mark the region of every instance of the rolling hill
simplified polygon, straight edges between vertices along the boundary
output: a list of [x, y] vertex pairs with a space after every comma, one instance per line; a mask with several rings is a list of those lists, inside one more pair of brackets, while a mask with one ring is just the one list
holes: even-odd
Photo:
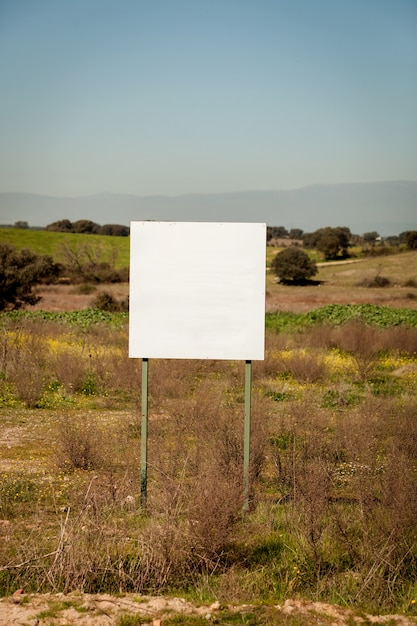
[[388, 181], [384, 182], [326, 185], [314, 185], [292, 190], [250, 191], [228, 193], [194, 194], [175, 196], [143, 196], [108, 193], [100, 193], [90, 196], [64, 197], [8, 192], [0, 193], [0, 224], [14, 224], [17, 220], [27, 221], [30, 225], [43, 227], [59, 219], [89, 219], [100, 224], [116, 223], [128, 225], [132, 220], [206, 221], [265, 222], [269, 225], [282, 225], [288, 228], [302, 228], [306, 233], [325, 226], [348, 226], [352, 232], [360, 234], [376, 230], [382, 236], [394, 235], [404, 231], [417, 229], [417, 181]]

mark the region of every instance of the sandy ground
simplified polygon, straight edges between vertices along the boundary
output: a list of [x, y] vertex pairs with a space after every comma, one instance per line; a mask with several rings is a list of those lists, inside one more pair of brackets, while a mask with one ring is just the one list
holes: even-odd
[[[0, 599], [0, 626], [102, 626], [117, 625], [122, 616], [131, 616], [140, 623], [156, 626], [163, 626], [165, 617], [197, 615], [205, 619], [209, 625], [219, 621], [223, 612], [238, 613], [242, 616], [242, 623], [246, 623], [244, 615], [258, 609], [249, 605], [233, 606], [222, 606], [217, 602], [211, 605], [197, 606], [181, 598], [170, 598], [127, 595], [120, 597], [75, 593], [66, 595], [61, 594], [25, 595], [21, 590], [17, 590], [13, 597]], [[381, 615], [377, 616], [354, 612], [349, 609], [324, 603], [295, 600], [286, 600], [283, 604], [268, 608], [268, 614], [273, 623], [305, 625], [311, 624], [336, 625], [386, 624], [392, 626], [416, 626], [417, 617], [408, 617], [397, 615]], [[177, 618], [176, 624], [181, 624], [180, 618]]]

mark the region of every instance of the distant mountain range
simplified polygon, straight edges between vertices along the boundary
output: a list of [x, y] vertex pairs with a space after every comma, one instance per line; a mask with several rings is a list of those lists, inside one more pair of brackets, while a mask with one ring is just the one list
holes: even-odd
[[135, 220], [180, 221], [265, 222], [270, 226], [284, 226], [288, 229], [301, 228], [307, 233], [325, 226], [348, 226], [354, 234], [376, 231], [383, 236], [394, 235], [407, 230], [417, 230], [417, 181], [388, 181], [384, 182], [358, 183], [327, 185], [313, 185], [291, 190], [256, 191], [168, 196], [159, 195], [143, 196], [108, 193], [75, 197], [57, 197], [27, 193], [0, 192], [0, 225], [13, 224], [18, 221], [27, 221], [29, 225], [42, 227], [61, 219], [77, 220], [88, 219], [100, 224], [121, 224], [126, 225]]

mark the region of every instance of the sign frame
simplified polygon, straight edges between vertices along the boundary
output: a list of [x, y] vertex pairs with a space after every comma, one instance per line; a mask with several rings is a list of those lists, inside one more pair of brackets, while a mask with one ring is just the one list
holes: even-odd
[[186, 358], [195, 359], [260, 360], [264, 359], [265, 322], [266, 225], [257, 223], [177, 222], [145, 222], [131, 222], [129, 321], [129, 356], [136, 358]]

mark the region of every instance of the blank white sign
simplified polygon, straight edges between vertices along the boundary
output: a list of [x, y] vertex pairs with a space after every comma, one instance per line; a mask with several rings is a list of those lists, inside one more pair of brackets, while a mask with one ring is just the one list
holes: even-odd
[[264, 355], [266, 243], [266, 225], [257, 223], [206, 223], [137, 221], [131, 223], [130, 240], [130, 281], [129, 356], [140, 358], [181, 358], [247, 360], [262, 360]]

